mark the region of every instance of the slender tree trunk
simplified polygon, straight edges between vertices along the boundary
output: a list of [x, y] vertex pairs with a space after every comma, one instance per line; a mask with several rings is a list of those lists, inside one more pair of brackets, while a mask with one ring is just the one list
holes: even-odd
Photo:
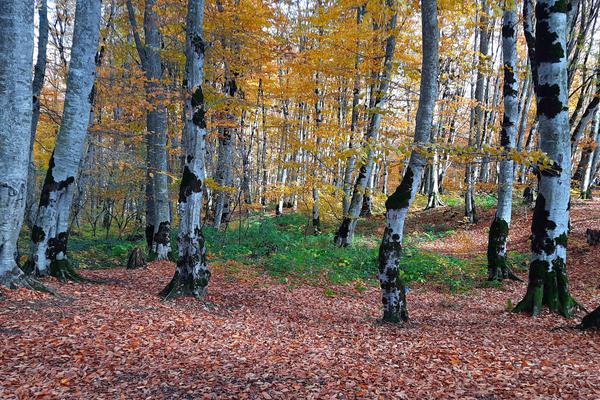
[[[470, 133], [470, 139], [469, 146], [481, 149], [481, 142], [484, 112], [483, 107], [485, 77], [483, 67], [487, 63], [486, 59], [489, 48], [489, 35], [488, 31], [489, 7], [488, 0], [482, 0], [482, 8], [480, 14], [479, 51], [477, 67], [477, 74], [475, 88], [474, 99], [476, 103], [473, 115], [473, 132]], [[466, 185], [465, 200], [465, 215], [471, 223], [475, 223], [478, 219], [476, 214], [475, 203], [475, 185], [477, 172], [475, 164], [471, 162], [467, 164], [465, 180]]]
[[[439, 207], [444, 205], [440, 197], [439, 184], [439, 153], [437, 147], [435, 147], [438, 138], [443, 130], [443, 118], [444, 106], [442, 105], [440, 110], [436, 129], [431, 129], [430, 141], [433, 145], [433, 155], [431, 158], [431, 163], [428, 167], [428, 176], [427, 178], [429, 181], [426, 193], [428, 197], [428, 201], [425, 210]], [[443, 101], [446, 97], [446, 90], [442, 96]]]
[[[217, 184], [222, 188], [226, 188], [231, 184], [231, 180], [233, 148], [233, 137], [230, 128], [225, 127], [220, 129], [221, 133], [219, 140], [218, 161], [216, 177]], [[223, 222], [227, 222], [229, 219], [229, 210], [230, 204], [229, 193], [224, 190], [219, 190], [217, 193], [217, 198], [215, 204], [215, 210], [213, 226], [218, 229]]]
[[150, 252], [156, 254], [156, 259], [167, 259], [170, 252], [170, 219], [168, 183], [168, 158], [166, 145], [167, 141], [166, 133], [167, 123], [166, 108], [161, 102], [163, 97], [160, 92], [160, 84], [156, 82], [162, 79], [163, 74], [161, 57], [159, 51], [162, 44], [160, 33], [157, 23], [158, 17], [154, 8], [157, 0], [146, 0], [144, 10], [144, 44], [139, 36], [134, 10], [131, 0], [127, 0], [128, 15], [136, 46], [147, 81], [145, 87], [146, 95], [149, 103], [156, 106], [152, 109], [147, 110], [146, 118], [147, 126], [147, 161], [148, 169], [146, 179], [146, 237]]
[[161, 292], [162, 298], [171, 298], [182, 295], [192, 295], [199, 298], [205, 294], [211, 274], [207, 266], [205, 241], [201, 229], [201, 219], [203, 188], [203, 182], [205, 178], [205, 148], [206, 127], [203, 92], [201, 87], [204, 76], [204, 55], [205, 47], [203, 35], [204, 0], [188, 0], [188, 5], [186, 35], [186, 63], [185, 78], [187, 93], [185, 105], [185, 120], [184, 124], [185, 150], [184, 166], [180, 185], [178, 202], [181, 221], [178, 238], [178, 255], [176, 271], [171, 281]]
[[101, 0], [78, 0], [76, 6], [74, 30], [62, 121], [41, 193], [36, 221], [32, 229], [32, 265], [36, 273], [42, 275], [50, 274], [63, 280], [79, 278], [67, 260], [67, 251], [69, 220], [75, 185], [75, 179], [78, 175], [88, 126], [91, 106], [91, 93], [95, 77], [96, 65], [94, 61], [99, 39], [99, 28], [101, 16]]
[[583, 114], [574, 129], [571, 138], [571, 154], [574, 156], [577, 150], [577, 146], [585, 131], [587, 127], [592, 120], [599, 107], [600, 101], [600, 66], [598, 66], [598, 69], [595, 75], [596, 85], [595, 91], [592, 99], [586, 108]]
[[[397, 22], [397, 12], [394, 10], [387, 25], [387, 31], [391, 32], [386, 40], [383, 70], [380, 76], [374, 106], [378, 111], [371, 114], [365, 140], [366, 145], [369, 146], [367, 160], [361, 167], [355, 182], [351, 200], [346, 214], [334, 237], [335, 244], [339, 246], [351, 246], [354, 233], [363, 205], [366, 190], [372, 178], [375, 161], [376, 149], [372, 147], [378, 137], [382, 118], [380, 110], [384, 108], [388, 98], [388, 93], [393, 71], [393, 56], [396, 44], [396, 37], [395, 30]], [[392, 1], [387, 0], [386, 5], [391, 8], [393, 7]], [[367, 206], [370, 200], [368, 199]]]
[[437, 0], [421, 0], [423, 54], [419, 104], [416, 118], [415, 135], [415, 146], [401, 183], [390, 197], [386, 200], [386, 225], [379, 251], [379, 279], [382, 291], [383, 315], [383, 320], [389, 322], [399, 322], [408, 320], [405, 287], [403, 280], [399, 273], [399, 264], [402, 252], [402, 242], [404, 231], [404, 223], [410, 206], [419, 188], [426, 159], [421, 153], [429, 141], [433, 118], [433, 113], [437, 96], [439, 34], [437, 20]]
[[144, 36], [145, 43], [144, 50], [146, 58], [145, 67], [146, 76], [151, 82], [147, 83], [147, 93], [152, 104], [156, 104], [154, 108], [147, 112], [147, 130], [152, 139], [153, 150], [151, 160], [153, 164], [153, 171], [154, 233], [152, 244], [152, 249], [158, 260], [167, 259], [171, 250], [170, 241], [170, 203], [168, 187], [168, 162], [166, 129], [167, 131], [167, 120], [166, 107], [161, 103], [162, 99], [160, 84], [154, 82], [163, 78], [163, 69], [161, 57], [159, 51], [162, 45], [161, 37], [157, 23], [159, 19], [155, 9], [157, 0], [146, 0], [144, 12]]
[[13, 288], [19, 286], [28, 286], [26, 279], [16, 263], [17, 241], [23, 220], [26, 200], [27, 176], [32, 125], [32, 81], [31, 76], [34, 40], [33, 0], [5, 0], [0, 7], [0, 89], [0, 152], [0, 284]]
[[[352, 149], [354, 144], [355, 136], [358, 129], [359, 115], [360, 87], [361, 80], [359, 70], [359, 66], [361, 61], [360, 50], [360, 40], [357, 38], [356, 45], [357, 50], [354, 67], [355, 71], [352, 98], [352, 105], [351, 116], [350, 135], [347, 148]], [[354, 170], [356, 161], [356, 154], [351, 154], [347, 161], [344, 172], [343, 183], [344, 196], [343, 201], [343, 212], [344, 218], [347, 214], [350, 206], [352, 191], [352, 174]], [[362, 23], [364, 12], [364, 7], [360, 5], [357, 9], [357, 27], [359, 27]]]
[[569, 292], [566, 265], [570, 194], [571, 160], [569, 137], [568, 95], [566, 41], [566, 25], [567, 19], [565, 2], [558, 0], [538, 0], [536, 7], [536, 60], [538, 71], [538, 86], [536, 91], [539, 126], [540, 148], [551, 160], [551, 166], [538, 172], [539, 189], [532, 220], [532, 255], [529, 271], [529, 284], [523, 300], [516, 306], [515, 311], [527, 311], [536, 316], [544, 305], [565, 316], [570, 316], [576, 304]]
[[514, 173], [513, 165], [514, 161], [510, 159], [510, 153], [515, 146], [518, 118], [518, 99], [517, 40], [517, 20], [516, 3], [506, 0], [503, 17], [502, 32], [502, 42], [504, 79], [503, 90], [504, 114], [500, 136], [500, 143], [504, 154], [499, 167], [498, 192], [498, 203], [495, 218], [490, 228], [487, 253], [488, 265], [488, 280], [501, 280], [508, 277], [514, 277], [507, 264], [507, 242], [511, 220], [512, 200], [512, 189]]
[[[592, 139], [593, 137], [595, 147], [592, 149], [585, 149], [581, 164], [583, 172], [580, 186], [581, 198], [592, 200], [592, 195], [591, 186], [592, 186], [600, 158], [600, 112], [596, 111], [592, 133]], [[585, 161], [583, 159], [585, 155]]]
[[[314, 163], [312, 175], [313, 182], [312, 185], [312, 197], [313, 201], [312, 210], [312, 218], [313, 234], [320, 234], [321, 232], [320, 207], [319, 209], [320, 194], [317, 182], [318, 177], [317, 173], [318, 155], [316, 151], [313, 158]], [[322, 140], [320, 134], [320, 127], [322, 123], [322, 94], [319, 88], [319, 73], [317, 72], [316, 77], [315, 96], [316, 94], [315, 107], [315, 123], [316, 149], [319, 149]]]
[[33, 87], [33, 106], [29, 160], [28, 167], [27, 196], [25, 211], [25, 222], [32, 227], [35, 219], [36, 209], [36, 184], [37, 170], [34, 158], [34, 144], [40, 112], [40, 98], [44, 83], [47, 59], [46, 55], [48, 39], [49, 26], [47, 8], [47, 0], [40, 0], [38, 11], [38, 32], [37, 55], [36, 63], [34, 68]]

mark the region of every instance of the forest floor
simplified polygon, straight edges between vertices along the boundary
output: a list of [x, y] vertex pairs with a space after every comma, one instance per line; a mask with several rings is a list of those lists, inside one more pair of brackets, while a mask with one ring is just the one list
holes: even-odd
[[[189, 299], [164, 302], [155, 295], [169, 282], [175, 266], [167, 262], [154, 262], [145, 270], [112, 269], [82, 272], [86, 276], [108, 280], [105, 284], [61, 284], [48, 278], [45, 282], [59, 292], [58, 297], [24, 290], [7, 291], [0, 302], [0, 398], [115, 399], [151, 399], [254, 398], [261, 399], [437, 398], [486, 399], [523, 398], [551, 398], [600, 399], [600, 333], [572, 329], [581, 315], [571, 321], [545, 312], [535, 318], [506, 311], [524, 295], [526, 283], [507, 283], [499, 287], [477, 287], [458, 294], [428, 283], [414, 285], [408, 296], [411, 321], [403, 327], [380, 323], [379, 289], [371, 285], [360, 291], [348, 284], [329, 294], [323, 287], [308, 285], [293, 286], [266, 275], [228, 269], [226, 262], [213, 262], [213, 276], [205, 303]], [[600, 226], [600, 201], [572, 203], [573, 230], [569, 240], [569, 269], [571, 289], [577, 300], [590, 310], [600, 304], [600, 248], [590, 248], [585, 241], [585, 228]], [[447, 207], [413, 216], [408, 229], [416, 230], [425, 224], [446, 224], [454, 233], [418, 245], [426, 249], [463, 258], [485, 254], [487, 231], [494, 210], [483, 211], [479, 223], [470, 227], [462, 223], [459, 209]], [[527, 252], [531, 210], [520, 206], [515, 215], [510, 241], [510, 247]]]

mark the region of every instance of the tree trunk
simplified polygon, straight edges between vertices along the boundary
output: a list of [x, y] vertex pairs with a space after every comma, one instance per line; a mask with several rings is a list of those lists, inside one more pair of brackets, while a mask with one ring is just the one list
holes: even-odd
[[198, 298], [204, 296], [211, 274], [207, 266], [205, 241], [201, 229], [201, 220], [203, 185], [205, 177], [205, 148], [206, 126], [204, 104], [204, 98], [201, 86], [204, 78], [204, 53], [205, 47], [203, 34], [204, 0], [188, 0], [188, 8], [186, 34], [186, 63], [185, 80], [188, 92], [185, 104], [185, 122], [184, 126], [185, 148], [185, 162], [179, 192], [179, 208], [181, 220], [178, 238], [178, 257], [176, 271], [171, 281], [160, 294], [164, 298], [170, 298], [182, 295], [192, 295]]
[[141, 248], [137, 247], [133, 248], [129, 255], [126, 268], [129, 269], [134, 269], [145, 268], [147, 265], [144, 253]]
[[34, 158], [34, 144], [40, 112], [40, 98], [44, 83], [47, 59], [46, 57], [49, 28], [47, 9], [47, 0], [40, 0], [38, 11], [38, 32], [37, 55], [36, 63], [34, 69], [33, 86], [32, 84], [33, 96], [33, 108], [31, 128], [31, 137], [29, 149], [27, 192], [25, 212], [25, 222], [32, 227], [35, 217], [36, 209], [36, 183], [37, 171]]
[[578, 123], [573, 131], [571, 139], [571, 152], [574, 156], [577, 150], [577, 146], [585, 131], [589, 123], [592, 121], [600, 103], [600, 65], [596, 74], [595, 73], [596, 84], [596, 88], [594, 93], [593, 98], [586, 108]]
[[154, 218], [153, 222], [154, 228], [152, 244], [152, 249], [158, 260], [167, 259], [171, 250], [170, 243], [170, 218], [168, 182], [168, 169], [167, 140], [166, 134], [167, 122], [166, 107], [161, 103], [162, 97], [160, 92], [161, 86], [154, 81], [162, 79], [163, 73], [162, 61], [158, 50], [163, 46], [157, 23], [158, 16], [155, 10], [156, 0], [146, 0], [144, 12], [144, 27], [145, 39], [144, 51], [146, 60], [144, 68], [147, 80], [152, 80], [146, 84], [146, 91], [150, 104], [156, 104], [154, 108], [147, 111], [147, 130], [152, 139], [153, 150], [150, 159], [153, 165], [153, 188]]
[[155, 253], [157, 259], [167, 259], [170, 251], [170, 219], [168, 181], [168, 159], [166, 145], [166, 117], [166, 108], [161, 102], [160, 84], [156, 82], [161, 80], [163, 75], [161, 57], [159, 51], [162, 45], [160, 34], [157, 23], [158, 17], [154, 9], [156, 0], [146, 0], [144, 10], [144, 43], [140, 40], [133, 7], [131, 0], [127, 0], [128, 15], [138, 54], [147, 80], [145, 87], [146, 94], [149, 104], [158, 104], [152, 109], [147, 110], [146, 118], [147, 126], [147, 165], [148, 169], [146, 180], [146, 237], [150, 252]]
[[488, 266], [488, 280], [500, 280], [510, 277], [514, 277], [507, 264], [507, 242], [511, 220], [512, 198], [512, 189], [514, 173], [513, 165], [514, 161], [510, 159], [510, 153], [515, 146], [518, 118], [518, 89], [517, 50], [517, 19], [516, 4], [506, 1], [503, 15], [502, 38], [504, 79], [503, 90], [504, 114], [500, 136], [500, 143], [503, 153], [499, 168], [498, 191], [498, 203], [495, 218], [490, 228], [487, 252]]
[[[378, 138], [382, 118], [380, 110], [384, 108], [388, 98], [388, 93], [393, 71], [393, 57], [396, 44], [396, 37], [395, 30], [397, 22], [397, 13], [393, 12], [386, 28], [387, 31], [393, 32], [386, 38], [383, 70], [379, 78], [377, 93], [375, 99], [374, 108], [378, 111], [371, 114], [367, 131], [364, 142], [369, 147], [366, 163], [361, 166], [360, 170], [355, 182], [352, 197], [347, 212], [334, 237], [334, 243], [339, 246], [348, 246], [352, 244], [354, 232], [360, 215], [363, 208], [365, 193], [373, 177], [373, 171], [375, 164], [376, 149], [372, 147]], [[367, 199], [368, 213], [370, 213], [370, 199]], [[386, 1], [387, 7], [392, 7], [391, 1]]]
[[569, 133], [567, 66], [566, 49], [566, 7], [564, 2], [553, 0], [538, 0], [536, 8], [536, 60], [538, 72], [538, 86], [536, 90], [537, 104], [537, 113], [539, 125], [540, 148], [551, 160], [550, 166], [538, 172], [539, 191], [536, 201], [532, 222], [532, 255], [529, 270], [529, 284], [523, 300], [516, 306], [515, 311], [527, 311], [537, 316], [544, 305], [565, 316], [570, 316], [576, 304], [569, 293], [566, 266], [570, 195], [571, 161]]
[[26, 198], [28, 162], [30, 153], [32, 100], [32, 82], [31, 75], [33, 54], [34, 34], [33, 0], [5, 0], [0, 8], [0, 72], [0, 144], [0, 284], [10, 287], [27, 286], [26, 279], [16, 263], [17, 241], [23, 220]]
[[[483, 68], [487, 63], [486, 59], [489, 48], [489, 34], [488, 30], [489, 8], [488, 0], [482, 0], [482, 7], [480, 14], [479, 50], [475, 88], [474, 99], [476, 103], [473, 114], [473, 118], [472, 131], [469, 136], [469, 146], [481, 149], [481, 139], [482, 135], [484, 111], [483, 107], [484, 95], [485, 78]], [[466, 188], [465, 199], [465, 215], [470, 223], [476, 223], [477, 217], [475, 206], [475, 185], [477, 172], [475, 164], [471, 162], [467, 164], [465, 179]]]
[[582, 198], [592, 200], [592, 194], [591, 187], [594, 181], [600, 159], [600, 113], [598, 110], [595, 117], [592, 134], [595, 147], [592, 149], [585, 149], [584, 151], [587, 159], [582, 168], [583, 170], [580, 188]]
[[[233, 139], [230, 128], [225, 127], [220, 129], [221, 133], [219, 137], [218, 162], [216, 174], [216, 181], [219, 186], [224, 189], [231, 184], [232, 161], [233, 149]], [[217, 192], [217, 198], [215, 204], [215, 209], [213, 226], [217, 229], [219, 229], [221, 224], [228, 221], [229, 217], [229, 205], [230, 201], [228, 192], [220, 189]]]
[[76, 6], [72, 48], [68, 74], [62, 121], [41, 193], [36, 221], [32, 229], [32, 265], [36, 273], [42, 275], [50, 274], [62, 280], [79, 278], [68, 262], [67, 250], [69, 219], [75, 186], [75, 179], [78, 175], [88, 126], [91, 106], [91, 92], [95, 77], [96, 65], [94, 61], [99, 39], [99, 30], [101, 15], [101, 0], [78, 0]]
[[392, 322], [399, 322], [408, 320], [405, 287], [403, 280], [399, 274], [399, 263], [401, 257], [405, 218], [419, 188], [426, 160], [421, 150], [429, 142], [435, 104], [437, 96], [439, 34], [437, 20], [437, 0], [421, 0], [422, 20], [422, 35], [423, 47], [419, 105], [417, 111], [414, 141], [415, 146], [401, 183], [396, 190], [386, 201], [386, 225], [379, 251], [379, 279], [382, 291], [383, 315], [383, 321]]
[[[359, 66], [361, 61], [360, 48], [360, 39], [356, 39], [356, 46], [357, 52], [356, 54], [354, 68], [355, 71], [353, 87], [351, 116], [350, 135], [347, 148], [352, 149], [354, 144], [355, 136], [358, 129], [359, 115], [360, 88], [361, 78], [359, 71]], [[344, 193], [343, 202], [343, 216], [347, 215], [350, 205], [352, 190], [352, 175], [355, 167], [356, 159], [356, 154], [351, 154], [348, 158], [345, 166], [343, 180], [343, 189]], [[363, 17], [365, 9], [362, 5], [357, 8], [357, 14], [356, 23], [358, 28], [362, 23]]]

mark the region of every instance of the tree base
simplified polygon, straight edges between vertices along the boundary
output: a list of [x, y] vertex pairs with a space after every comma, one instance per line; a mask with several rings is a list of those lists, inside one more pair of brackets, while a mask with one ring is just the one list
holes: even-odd
[[568, 292], [559, 294], [557, 290], [552, 291], [550, 290], [544, 289], [544, 286], [536, 286], [538, 287], [528, 288], [527, 292], [524, 298], [517, 304], [513, 310], [514, 313], [529, 312], [534, 317], [539, 315], [543, 306], [547, 306], [551, 312], [557, 313], [567, 318], [569, 318], [573, 316], [575, 310], [581, 307], [572, 297]]
[[51, 261], [49, 269], [49, 275], [55, 277], [64, 283], [65, 282], [70, 281], [78, 283], [99, 283], [99, 281], [89, 278], [80, 275], [70, 263], [66, 258], [62, 260], [55, 260]]
[[408, 318], [408, 313], [405, 307], [403, 307], [399, 314], [386, 312], [384, 310], [384, 314], [381, 321], [385, 323], [402, 324], [408, 321], [409, 317]]
[[495, 271], [488, 268], [488, 282], [501, 282], [506, 279], [519, 282], [523, 282], [523, 280], [517, 275], [514, 272], [510, 267], [506, 266], [500, 268]]
[[425, 208], [425, 210], [427, 210], [445, 206], [445, 203], [442, 201], [440, 196], [436, 193], [437, 194], [430, 194], [428, 198], [428, 202]]
[[178, 297], [188, 296], [192, 296], [197, 299], [201, 299], [205, 296], [210, 276], [205, 278], [195, 279], [190, 275], [184, 277], [177, 271], [170, 282], [158, 295], [164, 300], [174, 299]]
[[128, 259], [126, 269], [134, 269], [145, 268], [147, 265], [143, 251], [139, 247], [135, 247], [130, 253]]
[[47, 287], [33, 276], [21, 273], [12, 273], [0, 278], [0, 285], [11, 289], [25, 288], [26, 289], [48, 293], [56, 296], [56, 292], [52, 289]]

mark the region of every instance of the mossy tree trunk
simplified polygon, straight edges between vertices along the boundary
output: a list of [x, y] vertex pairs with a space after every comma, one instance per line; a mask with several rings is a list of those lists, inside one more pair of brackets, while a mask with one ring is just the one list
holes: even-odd
[[510, 158], [510, 152], [514, 148], [516, 139], [518, 118], [518, 86], [517, 53], [517, 20], [516, 3], [510, 0], [505, 1], [506, 8], [503, 13], [502, 36], [502, 42], [504, 77], [503, 93], [504, 109], [500, 142], [504, 153], [499, 166], [498, 189], [498, 204], [494, 220], [490, 228], [487, 251], [488, 269], [488, 280], [500, 280], [510, 277], [514, 277], [507, 264], [507, 242], [511, 220], [512, 200], [514, 170], [513, 166], [514, 162]]
[[179, 192], [179, 208], [181, 220], [178, 238], [178, 255], [176, 271], [171, 281], [159, 294], [164, 298], [171, 298], [183, 295], [190, 295], [200, 298], [205, 294], [211, 274], [207, 266], [205, 242], [201, 230], [201, 219], [203, 188], [203, 182], [205, 178], [206, 126], [203, 91], [201, 86], [204, 78], [204, 55], [205, 43], [203, 37], [204, 0], [188, 0], [188, 6], [186, 32], [186, 67], [185, 72], [188, 97], [185, 102], [184, 147], [185, 152], [184, 167]]
[[0, 284], [10, 287], [27, 286], [27, 280], [17, 265], [15, 258], [17, 251], [17, 241], [23, 220], [26, 199], [27, 175], [31, 132], [32, 110], [32, 81], [31, 77], [34, 40], [34, 4], [33, 0], [6, 0], [0, 7], [0, 88], [0, 162]]
[[419, 102], [416, 119], [415, 136], [414, 140], [415, 148], [412, 152], [408, 166], [400, 184], [392, 195], [386, 200], [386, 225], [379, 251], [379, 279], [382, 291], [383, 315], [383, 321], [396, 323], [406, 321], [408, 317], [404, 282], [400, 274], [399, 265], [402, 252], [402, 242], [404, 230], [404, 222], [410, 206], [420, 186], [426, 160], [421, 149], [429, 143], [438, 85], [438, 61], [439, 35], [437, 19], [437, 0], [421, 0], [422, 20], [422, 39], [423, 43], [422, 70]]
[[38, 210], [31, 236], [32, 242], [32, 256], [29, 264], [38, 275], [54, 275], [62, 280], [71, 279], [80, 279], [68, 262], [67, 253], [69, 219], [75, 187], [75, 181], [78, 176], [88, 127], [91, 107], [91, 95], [96, 69], [95, 59], [99, 38], [101, 11], [101, 0], [78, 0], [76, 6], [72, 48], [71, 52], [62, 120], [54, 149], [41, 192]]
[[539, 123], [540, 149], [552, 160], [549, 166], [538, 171], [539, 193], [537, 197], [532, 222], [532, 256], [529, 268], [529, 279], [527, 291], [523, 299], [514, 309], [518, 312], [529, 312], [536, 316], [544, 306], [565, 316], [571, 316], [576, 304], [569, 292], [566, 265], [570, 196], [571, 164], [571, 152], [569, 130], [566, 43], [567, 9], [567, 2], [562, 0], [538, 0], [536, 7], [536, 26], [535, 59], [538, 75], [538, 83], [536, 87], [537, 107], [537, 115]]

